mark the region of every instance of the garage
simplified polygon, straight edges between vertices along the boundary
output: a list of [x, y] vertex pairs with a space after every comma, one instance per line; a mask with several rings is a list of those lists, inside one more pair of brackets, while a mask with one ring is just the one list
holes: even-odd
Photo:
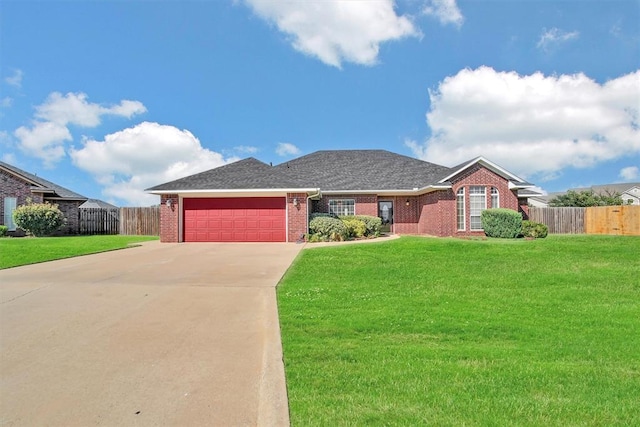
[[286, 199], [282, 197], [251, 197], [247, 198], [183, 198], [184, 222], [184, 242], [286, 242]]

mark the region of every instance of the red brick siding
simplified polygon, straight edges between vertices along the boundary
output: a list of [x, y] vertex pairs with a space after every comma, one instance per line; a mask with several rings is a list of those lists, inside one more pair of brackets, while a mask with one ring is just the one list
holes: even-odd
[[[520, 205], [516, 192], [509, 189], [507, 180], [496, 174], [488, 169], [476, 164], [463, 173], [452, 180], [452, 185], [453, 205], [450, 213], [454, 231], [452, 235], [484, 235], [484, 231], [470, 231], [470, 209], [469, 186], [484, 186], [486, 189], [487, 206], [490, 207], [491, 195], [491, 187], [497, 187], [499, 194], [499, 207], [519, 211]], [[455, 195], [460, 187], [465, 187], [465, 216], [466, 230], [462, 231], [457, 231], [456, 216]]]
[[[48, 200], [40, 193], [31, 191], [32, 184], [14, 175], [3, 170], [0, 170], [0, 225], [4, 225], [4, 201], [5, 197], [16, 197], [18, 206], [24, 205], [30, 200], [35, 203], [42, 203], [47, 201], [53, 204], [57, 204], [66, 219], [66, 224], [56, 235], [69, 234], [79, 234], [79, 215], [78, 208], [84, 201], [68, 201]], [[21, 230], [16, 235], [22, 234]]]
[[[179, 235], [179, 215], [180, 211], [178, 195], [174, 194], [169, 195], [161, 195], [160, 208], [160, 238], [161, 242], [172, 243], [180, 242]], [[166, 200], [171, 200], [171, 205], [170, 207], [166, 205]]]
[[[418, 223], [420, 207], [418, 197], [395, 196], [393, 199], [394, 205], [393, 226], [392, 231], [396, 234], [418, 234]], [[386, 198], [380, 197], [380, 201]], [[409, 203], [407, 206], [407, 200]]]
[[454, 234], [455, 230], [455, 194], [450, 190], [441, 190], [420, 196], [420, 204], [421, 208], [418, 226], [418, 233], [435, 236], [450, 236]]
[[355, 215], [363, 215], [378, 216], [378, 196], [373, 194], [365, 195], [340, 195], [323, 195], [322, 199], [316, 201], [313, 205], [313, 212], [329, 212], [328, 208], [329, 200], [346, 199], [351, 199], [355, 200]]
[[[289, 193], [287, 196], [287, 208], [288, 242], [295, 242], [308, 232], [308, 216], [307, 193]], [[298, 202], [297, 206], [294, 205], [294, 201], [296, 198]]]

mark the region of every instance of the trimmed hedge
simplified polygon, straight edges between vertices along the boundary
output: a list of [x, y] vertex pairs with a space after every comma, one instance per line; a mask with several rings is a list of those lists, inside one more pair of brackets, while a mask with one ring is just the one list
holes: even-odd
[[514, 210], [502, 208], [498, 208], [496, 209], [487, 209], [481, 212], [481, 216], [482, 226], [486, 235], [489, 237], [500, 238], [516, 238], [521, 234], [522, 226], [522, 218], [521, 214]]
[[364, 237], [367, 231], [366, 224], [362, 220], [352, 217], [342, 217], [339, 219], [343, 222], [347, 229], [347, 233], [349, 238], [359, 238]]
[[348, 231], [346, 226], [340, 219], [329, 216], [315, 216], [309, 223], [309, 229], [312, 235], [317, 235], [316, 239], [319, 239], [323, 241], [338, 241], [345, 240], [348, 236]]
[[525, 219], [522, 223], [522, 228], [521, 233], [523, 237], [528, 238], [546, 238], [548, 234], [548, 227], [544, 224], [531, 221]]

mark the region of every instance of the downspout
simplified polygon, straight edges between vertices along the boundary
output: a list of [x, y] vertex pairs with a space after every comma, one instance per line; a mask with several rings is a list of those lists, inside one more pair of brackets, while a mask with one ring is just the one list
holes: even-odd
[[308, 233], [309, 227], [309, 217], [310, 215], [309, 202], [311, 198], [320, 197], [321, 197], [321, 191], [318, 187], [316, 194], [308, 195], [307, 198], [307, 210], [306, 225], [306, 229]]

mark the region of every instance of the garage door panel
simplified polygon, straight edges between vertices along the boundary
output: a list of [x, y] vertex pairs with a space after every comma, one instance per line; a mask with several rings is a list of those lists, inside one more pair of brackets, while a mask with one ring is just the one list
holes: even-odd
[[286, 241], [286, 202], [284, 197], [274, 197], [270, 198], [188, 198], [183, 200], [184, 217], [184, 241], [255, 242]]

